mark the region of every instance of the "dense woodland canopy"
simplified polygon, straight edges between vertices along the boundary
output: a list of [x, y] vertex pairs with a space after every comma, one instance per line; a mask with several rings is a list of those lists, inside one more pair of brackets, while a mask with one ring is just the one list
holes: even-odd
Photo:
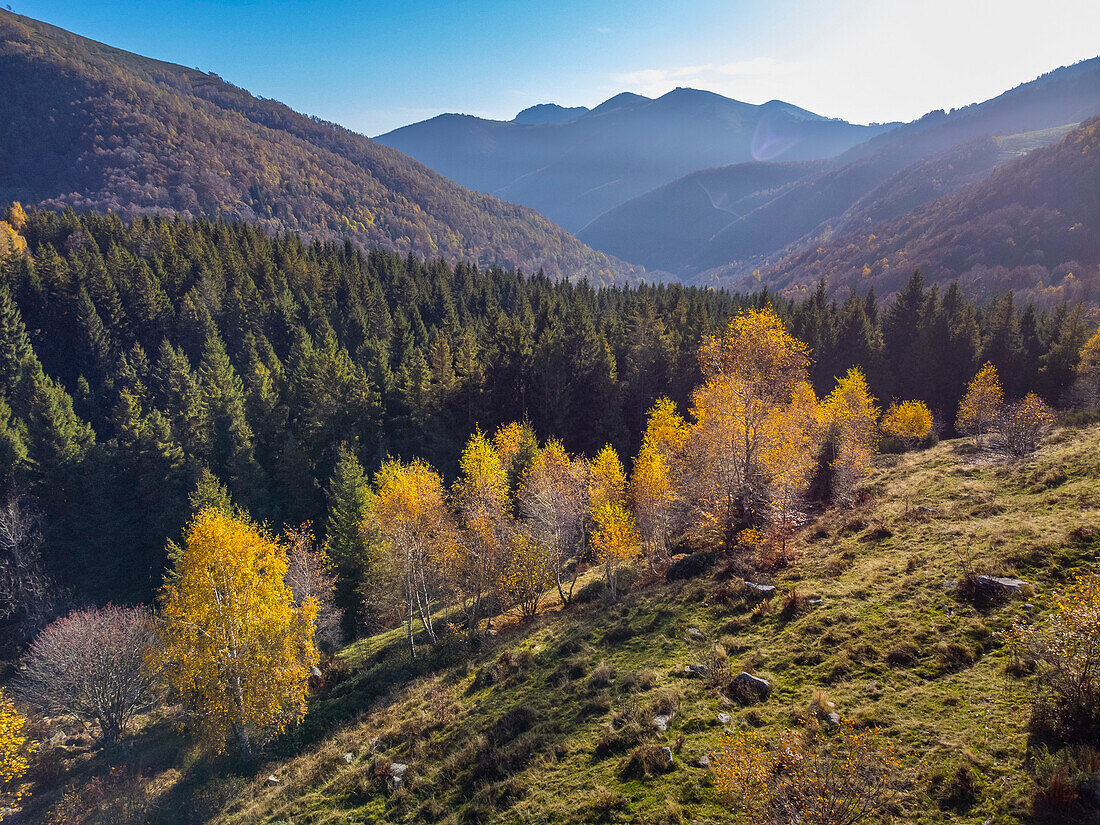
[[1061, 305], [1049, 310], [1014, 304], [1011, 294], [978, 306], [953, 287], [925, 289], [918, 273], [885, 309], [871, 293], [837, 304], [822, 289], [802, 303], [670, 285], [598, 289], [510, 271], [358, 251], [349, 244], [306, 244], [296, 234], [271, 237], [246, 224], [141, 217], [128, 224], [111, 215], [31, 210], [9, 213], [10, 229], [26, 240], [29, 255], [13, 253], [0, 262], [0, 452], [4, 486], [15, 484], [42, 510], [47, 568], [80, 599], [147, 600], [163, 577], [166, 539], [176, 539], [195, 503], [194, 489], [208, 468], [247, 512], [276, 526], [311, 521], [319, 532], [341, 530], [340, 514], [387, 456], [426, 459], [452, 479], [468, 433], [526, 419], [540, 439], [560, 438], [568, 452], [593, 457], [606, 442], [629, 460], [640, 448], [647, 412], [664, 395], [685, 412], [702, 377], [697, 354], [701, 342], [741, 308], [773, 303], [792, 334], [810, 346], [810, 382], [820, 398], [853, 366], [862, 366], [876, 399], [921, 399], [949, 426], [968, 381], [985, 360], [996, 365], [1010, 400], [1034, 390], [1056, 405], [1070, 386], [1082, 346], [1095, 328], [1081, 307]]

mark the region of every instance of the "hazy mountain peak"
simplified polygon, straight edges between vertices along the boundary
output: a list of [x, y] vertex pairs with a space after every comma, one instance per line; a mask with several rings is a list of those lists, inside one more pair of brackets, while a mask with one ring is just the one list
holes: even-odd
[[564, 107], [557, 104], [543, 103], [529, 107], [519, 112], [511, 122], [518, 124], [529, 125], [557, 124], [570, 122], [589, 112], [588, 107]]
[[652, 99], [632, 92], [621, 92], [600, 104], [591, 110], [589, 114], [601, 114], [616, 110], [633, 108], [646, 103], [652, 102]]

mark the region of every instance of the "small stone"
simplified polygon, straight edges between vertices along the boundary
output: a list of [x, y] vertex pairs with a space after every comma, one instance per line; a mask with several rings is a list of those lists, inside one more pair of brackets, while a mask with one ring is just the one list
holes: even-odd
[[958, 585], [958, 581], [950, 579], [945, 579], [942, 586], [946, 589], [955, 589]]
[[759, 700], [765, 700], [770, 696], [771, 690], [771, 685], [767, 680], [757, 677], [743, 671], [734, 678], [732, 684], [733, 689], [746, 698], [755, 698]]
[[1027, 611], [1030, 612], [1036, 611], [1038, 609], [1037, 605], [1030, 602], [1022, 604], [1022, 608]]
[[745, 580], [744, 583], [747, 587], [767, 597], [773, 596], [777, 588], [773, 585], [759, 584]]
[[724, 713], [719, 713], [717, 717], [720, 724], [725, 725], [729, 724], [732, 718], [730, 714]]
[[808, 599], [807, 603], [810, 605], [819, 606], [824, 603], [822, 598], [811, 598], [813, 599]]
[[322, 678], [322, 672], [315, 664], [311, 669], [311, 673], [313, 677], [318, 679]]
[[710, 768], [710, 760], [708, 754], [704, 754], [694, 761], [696, 765], [702, 768]]
[[673, 764], [673, 756], [671, 748], [667, 747], [662, 747], [662, 750], [665, 755], [667, 760], [666, 764], [670, 766]]
[[275, 786], [280, 784], [280, 781], [277, 776], [273, 775], [269, 775], [265, 783], [269, 786]]
[[653, 723], [656, 728], [663, 732], [667, 730], [670, 719], [669, 715], [658, 715], [653, 718]]
[[705, 638], [705, 634], [697, 627], [692, 627], [687, 630], [688, 634], [696, 638], [702, 639]]
[[391, 780], [395, 788], [401, 786], [403, 779], [408, 767], [405, 763], [395, 762], [391, 764], [389, 774]]
[[831, 726], [836, 726], [840, 725], [841, 721], [841, 717], [838, 713], [834, 711], [827, 714], [825, 718], [826, 722]]
[[354, 754], [351, 752], [349, 752], [344, 755], [343, 759], [347, 764], [351, 764], [354, 759]]
[[684, 666], [683, 670], [685, 674], [690, 677], [705, 677], [710, 673], [710, 669], [708, 666], [700, 664], [689, 664]]

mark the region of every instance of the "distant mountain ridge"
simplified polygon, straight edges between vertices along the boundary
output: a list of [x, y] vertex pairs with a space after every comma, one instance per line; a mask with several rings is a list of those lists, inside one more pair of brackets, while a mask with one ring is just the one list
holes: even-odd
[[628, 92], [620, 93], [588, 111], [533, 107], [510, 122], [486, 120], [465, 115], [445, 114], [383, 134], [375, 139], [419, 159], [432, 168], [466, 186], [533, 207], [575, 233], [603, 213], [636, 196], [699, 169], [752, 160], [812, 160], [837, 155], [886, 130], [889, 126], [862, 126], [824, 117], [778, 100], [756, 106], [697, 89], [678, 88], [655, 99]]
[[969, 294], [991, 296], [1011, 289], [1033, 300], [1100, 302], [1100, 120], [1099, 116], [1068, 133], [1061, 141], [1006, 163], [982, 179], [873, 226], [870, 231], [853, 232], [788, 257], [743, 282], [758, 281], [796, 295], [809, 291], [820, 278], [826, 278], [835, 293], [861, 291], [871, 283], [882, 296], [901, 288], [913, 270], [920, 269], [929, 283], [959, 280]]
[[[834, 158], [803, 167], [769, 171], [771, 178], [785, 178], [781, 187], [764, 180], [757, 192], [746, 191], [747, 171], [739, 165], [697, 172], [610, 210], [578, 233], [582, 240], [605, 251], [690, 282], [759, 284], [757, 278], [783, 269], [782, 261], [852, 232], [874, 233], [873, 227], [984, 178], [1001, 165], [1029, 151], [1059, 141], [1075, 125], [1100, 112], [1100, 62], [1098, 58], [1050, 72], [990, 100], [950, 112], [935, 112], [876, 136]], [[719, 202], [735, 200], [739, 208], [731, 210]], [[668, 232], [670, 222], [683, 230], [678, 235]]]
[[0, 99], [0, 201], [15, 199], [56, 208], [118, 212], [126, 216], [170, 213], [247, 220], [273, 232], [295, 231], [314, 238], [345, 238], [365, 247], [379, 245], [402, 253], [544, 270], [551, 277], [585, 277], [600, 283], [636, 278], [642, 271], [587, 247], [533, 210], [465, 189], [398, 152], [331, 123], [304, 116], [275, 101], [259, 99], [211, 74], [129, 53], [6, 11], [0, 11], [0, 75], [5, 83]]

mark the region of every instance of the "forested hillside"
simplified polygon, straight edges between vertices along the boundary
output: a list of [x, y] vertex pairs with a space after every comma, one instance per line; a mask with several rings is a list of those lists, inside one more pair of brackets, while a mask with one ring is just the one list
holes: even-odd
[[[13, 209], [6, 229], [30, 250], [5, 257], [0, 272], [0, 443], [6, 484], [14, 481], [41, 502], [53, 573], [82, 594], [99, 600], [147, 598], [162, 579], [165, 540], [177, 535], [198, 477], [208, 468], [251, 513], [274, 524], [324, 523], [341, 472], [372, 472], [387, 455], [426, 458], [451, 476], [469, 431], [527, 419], [541, 438], [560, 437], [568, 450], [592, 456], [607, 442], [629, 457], [639, 448], [645, 412], [664, 394], [684, 410], [700, 375], [696, 352], [701, 340], [741, 307], [765, 305], [770, 297], [670, 286], [594, 289], [505, 270], [432, 262], [376, 251], [366, 255], [347, 244], [305, 244], [295, 235], [272, 238], [250, 225], [142, 218], [126, 225], [118, 217]], [[949, 426], [966, 382], [984, 359], [998, 366], [1013, 397], [1035, 389], [1052, 403], [1061, 401], [1090, 328], [1084, 311], [1064, 304], [1050, 311], [1015, 305], [1010, 295], [984, 307], [970, 302], [957, 289], [927, 290], [917, 275], [890, 308], [883, 311], [871, 293], [837, 305], [820, 289], [805, 302], [775, 304], [791, 328], [814, 352], [810, 375], [820, 395], [852, 365], [861, 365], [877, 398], [921, 397]]]
[[408, 157], [336, 125], [302, 115], [273, 100], [259, 99], [214, 75], [124, 52], [0, 9], [0, 71], [5, 83], [0, 101], [0, 199], [131, 215], [180, 213], [184, 216], [247, 220], [272, 232], [293, 231], [318, 239], [348, 239], [364, 248], [379, 245], [397, 252], [545, 271], [551, 277], [589, 278], [600, 283], [634, 276], [636, 269], [590, 249], [534, 211], [464, 189]]
[[886, 293], [901, 287], [913, 266], [922, 269], [931, 281], [958, 280], [968, 294], [992, 295], [1012, 289], [1041, 301], [1100, 301], [1100, 118], [1093, 118], [1060, 141], [1001, 167], [987, 178], [911, 211], [837, 238], [766, 269], [760, 275], [777, 288], [807, 288], [827, 274], [835, 289], [861, 289], [869, 281]]

